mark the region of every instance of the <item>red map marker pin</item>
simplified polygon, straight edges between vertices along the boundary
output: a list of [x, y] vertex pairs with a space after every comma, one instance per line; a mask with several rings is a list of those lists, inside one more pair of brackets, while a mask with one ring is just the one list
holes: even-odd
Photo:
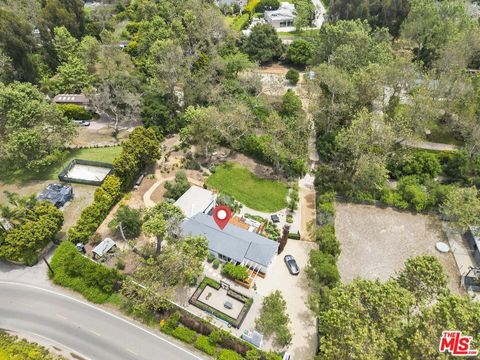
[[219, 228], [223, 230], [231, 218], [232, 216], [232, 212], [230, 208], [226, 206], [222, 205], [219, 205], [214, 208], [213, 212], [213, 216], [214, 220]]

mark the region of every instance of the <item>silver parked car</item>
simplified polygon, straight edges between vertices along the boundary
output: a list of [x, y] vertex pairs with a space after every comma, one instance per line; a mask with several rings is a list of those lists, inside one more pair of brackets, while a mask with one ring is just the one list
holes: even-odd
[[289, 271], [292, 275], [298, 275], [299, 273], [299, 268], [294, 257], [291, 255], [286, 255], [284, 258], [285, 263]]

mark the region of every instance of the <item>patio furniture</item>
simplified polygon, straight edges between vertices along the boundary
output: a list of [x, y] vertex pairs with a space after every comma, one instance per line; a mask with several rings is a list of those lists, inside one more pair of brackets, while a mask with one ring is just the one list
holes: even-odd
[[229, 301], [225, 301], [224, 303], [224, 307], [228, 309], [232, 309], [233, 307], [232, 303]]

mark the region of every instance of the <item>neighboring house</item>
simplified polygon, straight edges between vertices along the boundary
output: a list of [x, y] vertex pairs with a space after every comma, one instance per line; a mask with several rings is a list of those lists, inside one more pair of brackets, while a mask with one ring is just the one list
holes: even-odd
[[245, 7], [247, 4], [247, 0], [216, 0], [215, 3], [219, 6], [223, 4], [229, 5], [238, 4], [240, 7], [241, 8]]
[[295, 9], [295, 5], [290, 3], [282, 2], [277, 10], [268, 10], [264, 12], [264, 18], [266, 22], [270, 24], [279, 32], [283, 32], [294, 31], [295, 27], [294, 23], [296, 16]]
[[112, 248], [116, 247], [116, 245], [114, 241], [110, 238], [106, 238], [98, 244], [92, 251], [94, 260], [98, 257], [102, 257], [109, 252]]
[[192, 185], [175, 203], [175, 205], [180, 208], [187, 217], [192, 217], [199, 213], [205, 213], [207, 214], [211, 212], [215, 206], [216, 202], [216, 196], [213, 192], [198, 186]]
[[55, 207], [59, 208], [65, 205], [69, 201], [73, 199], [73, 189], [71, 186], [59, 184], [49, 184], [41, 193], [37, 195], [36, 199], [39, 201], [50, 201]]
[[53, 102], [59, 104], [72, 104], [87, 107], [90, 103], [89, 99], [84, 95], [82, 94], [59, 94], [54, 97]]
[[181, 226], [182, 235], [205, 236], [208, 241], [209, 252], [224, 262], [230, 262], [243, 265], [254, 271], [266, 274], [269, 266], [270, 266], [278, 251], [279, 243], [229, 223], [226, 227], [222, 230], [217, 226], [212, 216], [200, 212], [190, 218], [185, 219]]
[[480, 227], [476, 226], [470, 226], [468, 231], [466, 232], [465, 236], [469, 245], [472, 255], [475, 261], [477, 266], [480, 266]]

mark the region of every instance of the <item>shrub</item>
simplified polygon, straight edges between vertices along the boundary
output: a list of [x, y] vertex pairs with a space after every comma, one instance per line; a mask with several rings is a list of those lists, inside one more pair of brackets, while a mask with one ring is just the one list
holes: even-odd
[[241, 265], [235, 265], [231, 263], [227, 263], [223, 266], [222, 273], [225, 275], [235, 280], [245, 281], [248, 277], [248, 271], [246, 267]]
[[298, 71], [294, 69], [289, 69], [287, 73], [286, 74], [286, 78], [291, 84], [295, 85], [298, 83], [300, 76]]
[[286, 56], [287, 60], [295, 64], [306, 65], [310, 63], [314, 54], [315, 50], [315, 45], [310, 41], [302, 39], [298, 39], [293, 41], [288, 47]]
[[124, 270], [126, 265], [123, 259], [118, 259], [116, 264], [116, 268], [119, 270]]
[[329, 224], [317, 228], [316, 234], [316, 240], [319, 245], [320, 250], [331, 255], [336, 259], [340, 253], [340, 244], [336, 238], [335, 233], [335, 229], [333, 225]]
[[196, 341], [196, 336], [197, 336], [196, 332], [183, 326], [179, 325], [173, 331], [171, 335], [187, 343], [191, 344]]
[[108, 225], [111, 230], [120, 232], [119, 227], [121, 223], [124, 236], [128, 239], [135, 239], [140, 235], [141, 231], [142, 222], [141, 213], [139, 210], [130, 208], [129, 206], [121, 206], [117, 211], [117, 212], [112, 220]]
[[420, 179], [425, 180], [430, 178], [434, 178], [441, 172], [441, 165], [438, 156], [434, 153], [423, 151], [415, 151], [405, 154], [402, 158], [393, 157], [389, 163], [389, 168], [394, 178], [399, 178], [405, 176], [415, 175]]
[[280, 4], [279, 0], [261, 0], [255, 8], [255, 12], [260, 13], [262, 13], [267, 10], [275, 10], [279, 8]]
[[87, 111], [84, 107], [78, 105], [72, 104], [61, 104], [57, 105], [57, 107], [63, 114], [66, 117], [73, 120], [88, 120], [92, 119], [93, 116], [91, 112]]
[[203, 335], [199, 335], [197, 339], [194, 346], [199, 350], [211, 356], [215, 354], [216, 349], [216, 345], [210, 341], [209, 337]]
[[288, 236], [289, 239], [298, 240], [300, 240], [301, 237], [299, 233], [289, 233]]
[[122, 278], [116, 269], [110, 269], [83, 256], [71, 242], [63, 242], [56, 250], [51, 261], [51, 266], [54, 272], [53, 276], [50, 272], [50, 275], [55, 283], [65, 287], [68, 287], [80, 293], [88, 300], [97, 303], [102, 303], [108, 300], [114, 291], [115, 284]]
[[164, 196], [170, 199], [176, 200], [187, 191], [190, 187], [187, 177], [186, 173], [184, 171], [180, 171], [175, 174], [175, 182], [173, 183], [167, 181], [164, 185], [165, 189], [167, 190]]
[[29, 218], [22, 223], [11, 230], [2, 237], [0, 233], [0, 257], [15, 261], [21, 261], [30, 266], [35, 264], [38, 260], [37, 256], [37, 252], [45, 247], [49, 242], [53, 240], [56, 234], [60, 229], [64, 220], [63, 213], [49, 202], [40, 202], [34, 208], [29, 210]]
[[220, 267], [220, 261], [218, 259], [214, 259], [216, 260], [213, 260], [213, 264], [212, 265], [214, 269], [218, 269], [219, 265]]
[[216, 258], [213, 254], [209, 253], [207, 256], [207, 261], [208, 263], [212, 263]]
[[212, 344], [217, 344], [221, 341], [222, 337], [222, 332], [219, 330], [213, 330], [209, 335], [209, 339]]
[[218, 360], [243, 360], [244, 358], [239, 354], [232, 350], [226, 349], [222, 349], [224, 350], [221, 350], [218, 356]]
[[204, 277], [204, 278], [199, 286], [203, 289], [208, 285], [214, 288], [215, 289], [219, 289], [221, 286], [221, 284], [217, 281], [208, 277]]

